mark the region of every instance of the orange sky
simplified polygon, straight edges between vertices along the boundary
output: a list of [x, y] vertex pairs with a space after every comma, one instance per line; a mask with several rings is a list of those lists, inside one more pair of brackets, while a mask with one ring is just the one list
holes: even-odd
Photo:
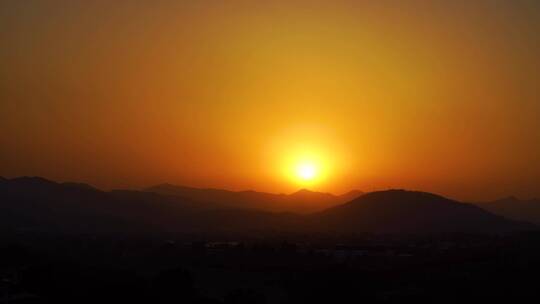
[[199, 186], [290, 193], [301, 186], [285, 174], [297, 155], [312, 154], [323, 163], [324, 175], [311, 189], [339, 193], [353, 188], [370, 190], [393, 187], [426, 190], [465, 200], [490, 199], [512, 194], [524, 197], [540, 196], [540, 5], [535, 1], [187, 1], [183, 5], [172, 1], [120, 1], [2, 1], [0, 5], [0, 176], [39, 175], [54, 179], [88, 182], [103, 188], [140, 187], [162, 182]]

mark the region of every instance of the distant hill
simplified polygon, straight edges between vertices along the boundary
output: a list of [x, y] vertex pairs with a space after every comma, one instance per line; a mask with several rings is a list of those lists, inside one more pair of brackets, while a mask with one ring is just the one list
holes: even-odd
[[540, 199], [522, 200], [515, 197], [509, 197], [498, 200], [489, 202], [484, 202], [476, 203], [476, 205], [486, 210], [499, 215], [515, 220], [532, 222], [540, 225]]
[[502, 217], [494, 215], [476, 206], [455, 201], [430, 193], [399, 190], [384, 191], [368, 193], [343, 205], [328, 209], [312, 216], [317, 225], [327, 231], [332, 231], [350, 233], [360, 232], [381, 233], [415, 233], [462, 232], [498, 232], [531, 228], [531, 225], [507, 220]]
[[[302, 215], [288, 212], [270, 212], [258, 209], [277, 209], [287, 207], [279, 204], [295, 204], [299, 206], [310, 203], [321, 204], [335, 203], [337, 199], [346, 198], [304, 190], [288, 195], [278, 195], [248, 191], [240, 192], [171, 187], [175, 194], [124, 190], [102, 191], [88, 185], [72, 183], [58, 183], [38, 177], [23, 177], [12, 179], [0, 179], [0, 233], [20, 232], [34, 232], [60, 234], [111, 234], [120, 235], [218, 234], [259, 236], [269, 233], [338, 233], [342, 234], [373, 233], [418, 234], [456, 232], [483, 232], [490, 233], [536, 229], [531, 225], [509, 220], [492, 214], [476, 206], [457, 202], [429, 193], [395, 190], [367, 193], [343, 204], [314, 213]], [[183, 189], [184, 196], [176, 195], [178, 189]], [[358, 192], [350, 192], [349, 197], [357, 196]]]
[[58, 183], [38, 177], [22, 177], [18, 178], [0, 180], [0, 226], [6, 229], [21, 231], [57, 232], [70, 233], [143, 233], [157, 231], [170, 231], [188, 229], [191, 214], [204, 210], [220, 208], [217, 204], [198, 202], [188, 199], [145, 192], [120, 190], [108, 192], [102, 191], [85, 184], [67, 183]]
[[206, 202], [217, 202], [231, 208], [254, 209], [275, 212], [286, 212], [307, 213], [319, 211], [347, 202], [362, 195], [364, 193], [357, 190], [341, 195], [335, 195], [327, 193], [315, 192], [303, 189], [289, 195], [283, 194], [275, 194], [252, 191], [239, 191], [239, 192], [217, 189], [205, 189], [173, 185], [169, 184], [161, 184], [145, 189], [145, 191], [150, 192], [167, 195], [173, 195]]

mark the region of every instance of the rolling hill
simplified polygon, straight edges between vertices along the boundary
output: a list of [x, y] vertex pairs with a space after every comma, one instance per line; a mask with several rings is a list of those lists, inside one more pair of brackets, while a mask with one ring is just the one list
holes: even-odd
[[342, 195], [335, 195], [328, 193], [315, 192], [303, 189], [289, 195], [283, 194], [274, 194], [262, 192], [250, 191], [241, 191], [237, 192], [219, 189], [205, 189], [173, 185], [169, 184], [161, 184], [145, 189], [145, 191], [166, 195], [174, 195], [199, 201], [210, 202], [218, 202], [231, 208], [254, 209], [272, 212], [286, 212], [307, 213], [319, 211], [342, 204], [362, 195], [364, 193], [355, 189]]
[[476, 203], [476, 205], [488, 211], [498, 215], [503, 216], [507, 218], [516, 220], [521, 221], [526, 221], [538, 224], [540, 224], [540, 199], [522, 200], [515, 197], [509, 197], [498, 200], [489, 202], [484, 202]]
[[12, 230], [34, 232], [89, 233], [142, 233], [158, 231], [170, 231], [188, 229], [192, 214], [208, 209], [219, 208], [216, 204], [197, 202], [188, 199], [137, 191], [118, 190], [109, 192], [102, 191], [85, 184], [65, 183], [58, 183], [38, 177], [20, 177], [22, 178], [6, 179], [0, 181], [0, 221], [3, 228]]
[[[114, 234], [118, 235], [177, 234], [217, 234], [262, 236], [268, 233], [305, 233], [326, 234], [330, 233], [347, 234], [370, 233], [409, 234], [449, 233], [456, 232], [493, 233], [537, 229], [533, 225], [506, 219], [488, 212], [476, 206], [455, 201], [430, 193], [395, 190], [367, 193], [342, 204], [314, 213], [304, 215], [287, 212], [271, 212], [260, 210], [256, 207], [272, 209], [285, 208], [284, 204], [335, 203], [337, 196], [302, 190], [290, 195], [277, 195], [254, 192], [233, 192], [215, 189], [209, 191], [191, 188], [184, 189], [185, 196], [143, 191], [118, 190], [105, 192], [84, 184], [58, 183], [37, 177], [23, 177], [12, 179], [0, 179], [0, 227], [4, 233], [15, 232], [31, 232], [65, 234]], [[351, 192], [350, 196], [356, 196], [357, 192]], [[272, 207], [274, 203], [279, 207]]]
[[340, 206], [334, 207], [314, 215], [312, 219], [316, 221], [315, 226], [324, 227], [324, 230], [347, 233], [358, 233], [362, 232], [377, 233], [411, 233], [468, 232], [498, 232], [532, 228], [529, 224], [514, 222], [487, 212], [480, 208], [471, 204], [461, 203], [430, 193], [400, 190], [388, 190], [369, 193]]

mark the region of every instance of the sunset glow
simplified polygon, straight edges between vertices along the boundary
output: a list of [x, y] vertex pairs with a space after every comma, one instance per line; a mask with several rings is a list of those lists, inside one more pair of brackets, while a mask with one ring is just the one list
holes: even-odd
[[116, 303], [249, 304], [434, 303], [540, 303], [537, 281], [540, 270], [540, 0], [112, 0], [0, 0], [0, 271], [0, 303]]
[[[465, 1], [288, 1], [160, 1], [151, 5], [145, 1], [52, 1], [46, 5], [38, 1], [5, 1], [0, 6], [3, 35], [0, 114], [1, 174], [5, 176], [38, 175], [60, 180], [80, 180], [108, 189], [120, 187], [141, 187], [161, 181], [203, 187], [219, 187], [238, 190], [253, 189], [272, 192], [291, 192], [307, 183], [314, 190], [338, 193], [355, 188], [371, 190], [391, 187], [421, 189], [470, 200], [498, 197], [511, 193], [528, 197], [540, 194], [537, 183], [540, 178], [540, 105], [538, 101], [540, 8], [536, 1]], [[301, 165], [307, 159], [311, 165]]]

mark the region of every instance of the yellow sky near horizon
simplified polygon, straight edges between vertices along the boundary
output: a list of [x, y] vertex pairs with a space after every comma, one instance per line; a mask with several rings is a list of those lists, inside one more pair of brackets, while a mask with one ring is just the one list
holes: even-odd
[[320, 179], [308, 186], [314, 190], [338, 193], [353, 189], [406, 188], [431, 191], [461, 199], [489, 199], [512, 194], [523, 197], [540, 196], [540, 74], [540, 5], [531, 1], [299, 1], [130, 1], [3, 1], [0, 5], [0, 66], [0, 176], [39, 175], [55, 179], [83, 181], [105, 188], [138, 187], [164, 182], [205, 187], [291, 192], [302, 186], [289, 172], [305, 158], [320, 164]]

